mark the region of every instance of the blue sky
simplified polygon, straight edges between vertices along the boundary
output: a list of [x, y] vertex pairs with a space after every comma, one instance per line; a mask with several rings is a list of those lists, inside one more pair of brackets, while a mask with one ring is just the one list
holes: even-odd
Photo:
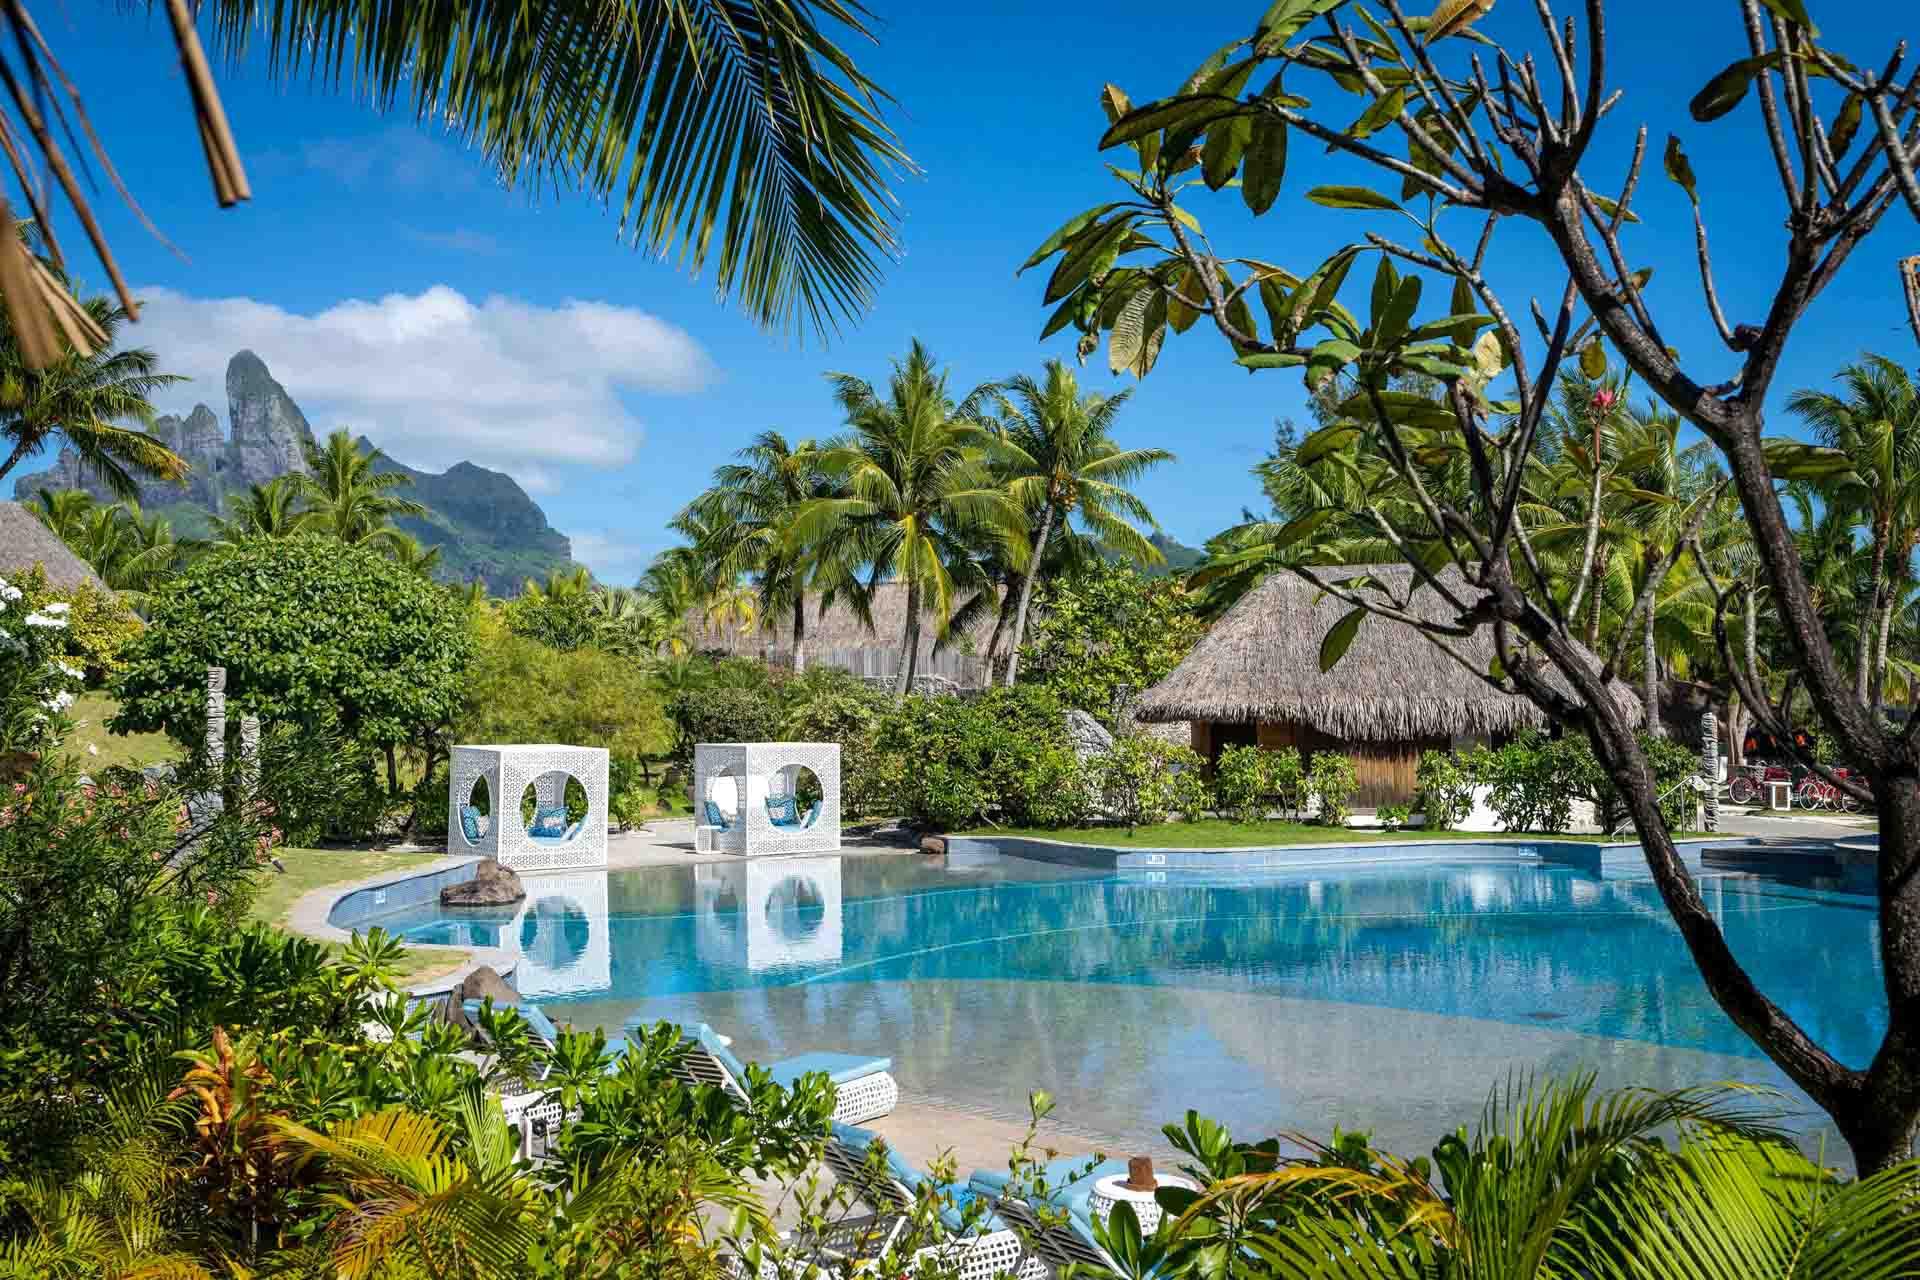
[[[196, 380], [164, 398], [163, 408], [226, 407], [218, 373], [238, 346], [256, 348], [322, 431], [348, 425], [412, 465], [439, 468], [466, 457], [517, 475], [603, 581], [628, 582], [672, 536], [665, 523], [724, 457], [761, 429], [826, 436], [839, 426], [820, 374], [837, 368], [879, 381], [913, 336], [927, 340], [963, 387], [1072, 355], [1071, 333], [1039, 345], [1043, 271], [1016, 278], [1013, 270], [1056, 224], [1113, 189], [1093, 146], [1103, 126], [1096, 95], [1109, 79], [1141, 101], [1171, 90], [1212, 48], [1248, 30], [1265, 4], [985, 3], [962, 7], [876, 3], [877, 46], [859, 50], [860, 62], [899, 99], [890, 118], [923, 173], [898, 183], [904, 251], [871, 314], [828, 347], [770, 336], [714, 299], [711, 285], [615, 242], [615, 218], [579, 196], [502, 192], [472, 155], [400, 117], [379, 118], [341, 94], [272, 82], [258, 65], [223, 72], [221, 86], [256, 192], [252, 203], [224, 212], [214, 206], [164, 17], [83, 0], [51, 12], [47, 35], [86, 94], [92, 118], [129, 187], [178, 252], [155, 239], [107, 189], [95, 205], [150, 313], [129, 335]], [[1733, 5], [1614, 0], [1612, 63], [1628, 92], [1588, 178], [1605, 189], [1620, 181], [1634, 125], [1650, 121], [1653, 145], [1629, 254], [1657, 272], [1649, 292], [1671, 340], [1708, 383], [1732, 372], [1700, 306], [1685, 199], [1656, 166], [1666, 131], [1678, 131], [1698, 173], [1730, 317], [1759, 320], [1783, 240], [1783, 207], [1751, 106], [1710, 127], [1685, 118], [1686, 98], [1741, 52]], [[1168, 446], [1180, 457], [1141, 486], [1167, 531], [1195, 544], [1260, 500], [1248, 469], [1270, 442], [1274, 418], [1301, 413], [1298, 375], [1238, 371], [1217, 339], [1199, 329], [1171, 343], [1119, 423], [1122, 442]], [[1892, 264], [1920, 241], [1904, 211], [1895, 210], [1802, 327], [1788, 356], [1780, 391], [1821, 380], [1864, 347], [1910, 359]], [[1255, 222], [1229, 191], [1190, 202], [1222, 250], [1304, 268], [1369, 228], [1401, 238], [1408, 223], [1316, 208], [1298, 198], [1310, 185], [1369, 177], [1297, 139], [1280, 203]], [[1540, 233], [1510, 222], [1494, 256], [1510, 307], [1557, 299], [1562, 278]], [[1895, 37], [1889, 6], [1812, 6], [1833, 48], [1877, 64]], [[1532, 6], [1508, 0], [1482, 28], [1534, 48]], [[85, 284], [103, 283], [74, 227], [65, 240]], [[1101, 356], [1081, 374], [1090, 387], [1118, 389]], [[1331, 118], [1356, 110], [1316, 83]]]

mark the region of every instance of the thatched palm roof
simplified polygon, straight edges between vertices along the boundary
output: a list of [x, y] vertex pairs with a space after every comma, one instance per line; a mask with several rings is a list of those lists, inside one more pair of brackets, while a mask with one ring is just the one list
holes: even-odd
[[[1235, 604], [1175, 670], [1141, 697], [1136, 713], [1144, 721], [1196, 720], [1227, 723], [1296, 722], [1345, 741], [1388, 741], [1505, 732], [1545, 723], [1545, 715], [1525, 698], [1499, 693], [1404, 624], [1372, 616], [1363, 622], [1348, 651], [1330, 673], [1319, 671], [1322, 638], [1350, 607], [1289, 572], [1274, 573]], [[1412, 569], [1403, 564], [1320, 571], [1324, 581], [1338, 582], [1364, 573], [1404, 585]], [[1494, 655], [1491, 635], [1483, 630], [1455, 645], [1484, 671]], [[1425, 618], [1446, 619], [1445, 606], [1430, 588], [1415, 594], [1412, 611]]]
[[105, 583], [50, 530], [26, 508], [17, 502], [0, 502], [0, 575], [24, 573], [38, 565], [43, 569], [50, 585], [65, 589], [87, 584], [105, 591]]
[[[869, 629], [843, 599], [822, 612], [817, 596], [810, 595], [806, 608], [806, 642], [810, 664], [840, 666], [869, 675], [891, 674], [897, 663], [906, 622], [906, 590], [904, 582], [893, 581], [876, 585], [871, 605], [873, 627]], [[985, 683], [985, 659], [997, 616], [996, 605], [974, 611], [974, 621], [940, 643], [932, 611], [922, 608], [918, 671], [944, 676], [967, 688]], [[687, 614], [687, 631], [694, 648], [780, 661], [791, 659], [792, 647], [792, 611], [783, 609], [776, 615], [761, 615], [751, 627], [716, 626], [701, 612]]]

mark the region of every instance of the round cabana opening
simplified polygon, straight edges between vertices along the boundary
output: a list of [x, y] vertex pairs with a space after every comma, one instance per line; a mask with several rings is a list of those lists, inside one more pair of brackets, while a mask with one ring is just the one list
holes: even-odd
[[523, 789], [519, 807], [522, 826], [528, 837], [538, 842], [568, 841], [576, 837], [583, 827], [589, 808], [588, 792], [579, 778], [563, 770], [554, 770], [538, 776]]
[[696, 743], [693, 796], [696, 803], [695, 848], [700, 851], [724, 851], [748, 855], [828, 852], [840, 848], [839, 746], [831, 743]]
[[492, 822], [491, 793], [486, 776], [476, 776], [466, 795], [460, 798], [459, 820], [454, 825], [467, 845], [478, 849], [488, 833]]

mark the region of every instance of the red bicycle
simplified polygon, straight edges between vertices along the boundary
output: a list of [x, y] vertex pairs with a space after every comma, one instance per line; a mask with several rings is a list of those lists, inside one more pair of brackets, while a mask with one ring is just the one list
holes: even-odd
[[[1801, 781], [1795, 794], [1797, 804], [1804, 809], [1827, 809], [1851, 813], [1860, 810], [1860, 802], [1849, 792], [1810, 771]], [[1848, 770], [1835, 770], [1836, 775], [1843, 778], [1848, 776]]]

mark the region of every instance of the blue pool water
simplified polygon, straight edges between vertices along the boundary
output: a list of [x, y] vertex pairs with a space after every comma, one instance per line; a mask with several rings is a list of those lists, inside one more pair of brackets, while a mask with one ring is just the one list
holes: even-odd
[[[1095, 1132], [1145, 1134], [1194, 1105], [1241, 1129], [1361, 1127], [1416, 1150], [1476, 1111], [1488, 1085], [1507, 1071], [1594, 1066], [1608, 1083], [1674, 1085], [1730, 1078], [1785, 1083], [1713, 1003], [1649, 880], [1533, 861], [1485, 861], [1202, 875], [1086, 871], [1008, 858], [966, 868], [902, 857], [825, 857], [528, 878], [529, 903], [513, 912], [443, 914], [435, 905], [400, 909], [375, 921], [417, 942], [501, 946], [519, 952], [519, 985], [559, 1019], [614, 1028], [633, 1015], [708, 1021], [737, 1036], [751, 1057], [830, 1047], [894, 1055], [907, 1092], [1011, 1116], [1029, 1088], [1046, 1087]], [[1845, 1062], [1865, 1064], [1886, 1024], [1870, 900], [1753, 876], [1706, 875], [1703, 889], [1733, 948], [1767, 992]]]

